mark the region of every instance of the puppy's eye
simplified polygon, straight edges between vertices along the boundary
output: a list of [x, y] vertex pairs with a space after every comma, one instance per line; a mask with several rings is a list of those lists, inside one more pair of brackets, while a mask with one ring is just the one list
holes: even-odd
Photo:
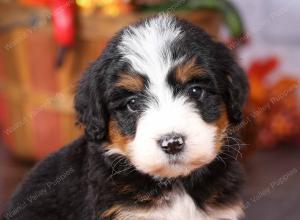
[[138, 106], [139, 108], [137, 101], [137, 99], [135, 98], [130, 99], [127, 103], [127, 107], [129, 111], [134, 112], [138, 111]]
[[204, 89], [203, 89], [199, 86], [193, 86], [189, 88], [188, 91], [188, 95], [193, 98], [199, 100], [201, 100], [204, 96], [205, 92]]

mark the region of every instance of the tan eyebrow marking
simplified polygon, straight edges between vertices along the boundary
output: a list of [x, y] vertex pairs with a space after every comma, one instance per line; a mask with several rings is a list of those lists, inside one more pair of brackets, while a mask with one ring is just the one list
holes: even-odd
[[196, 59], [195, 57], [177, 67], [175, 75], [176, 80], [182, 83], [184, 83], [196, 76], [200, 76], [204, 74], [205, 72], [200, 66], [196, 64]]
[[141, 91], [144, 87], [144, 81], [142, 77], [138, 75], [135, 75], [127, 73], [123, 73], [120, 77], [116, 84], [117, 87], [119, 87], [133, 91]]

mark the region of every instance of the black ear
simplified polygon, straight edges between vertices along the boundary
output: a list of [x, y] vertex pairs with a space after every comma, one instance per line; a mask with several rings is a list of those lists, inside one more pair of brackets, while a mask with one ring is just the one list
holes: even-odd
[[241, 123], [242, 119], [242, 111], [248, 97], [248, 92], [249, 88], [247, 76], [241, 67], [237, 63], [228, 48], [221, 44], [218, 44], [216, 53], [217, 55], [217, 62], [219, 67], [218, 70], [219, 74], [222, 75], [220, 84], [222, 85], [223, 89], [223, 97], [225, 101], [228, 113], [228, 117], [231, 123], [236, 124]]
[[84, 125], [87, 138], [91, 141], [99, 141], [105, 138], [107, 133], [108, 114], [106, 109], [106, 105], [104, 99], [104, 94], [106, 89], [105, 83], [103, 79], [104, 78], [105, 66], [98, 60], [90, 66], [79, 82], [75, 98], [75, 109], [77, 113], [77, 119], [80, 124]]
[[236, 124], [241, 123], [243, 118], [242, 116], [242, 112], [244, 105], [246, 102], [248, 95], [249, 86], [248, 85], [248, 81], [244, 72], [240, 66], [239, 66], [235, 63], [233, 63], [229, 72], [227, 72], [226, 76], [227, 92], [226, 97], [227, 95], [227, 103], [226, 103], [230, 120], [234, 123]]

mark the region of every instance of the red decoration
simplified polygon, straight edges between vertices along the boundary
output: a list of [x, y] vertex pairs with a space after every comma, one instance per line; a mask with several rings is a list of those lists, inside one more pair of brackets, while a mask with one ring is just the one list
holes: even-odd
[[265, 79], [272, 75], [278, 66], [279, 62], [276, 58], [272, 57], [265, 60], [257, 60], [249, 67], [249, 80], [251, 88], [250, 92], [249, 103], [247, 103], [245, 124], [243, 133], [247, 142], [252, 144], [259, 148], [270, 148], [281, 145], [300, 143], [300, 108], [299, 110], [297, 91], [300, 86], [299, 82], [297, 79], [289, 77], [284, 77], [274, 83], [270, 83]]
[[26, 5], [35, 6], [43, 6], [50, 7], [52, 20], [53, 20], [54, 31], [54, 35], [55, 39], [59, 45], [59, 46], [63, 48], [71, 46], [74, 43], [75, 39], [75, 4], [75, 0], [22, 0], [21, 2]]
[[51, 1], [51, 8], [54, 26], [54, 34], [55, 38], [59, 45], [63, 47], [67, 47], [71, 46], [74, 42], [75, 36], [74, 24], [75, 8], [74, 1], [68, 0], [55, 0]]

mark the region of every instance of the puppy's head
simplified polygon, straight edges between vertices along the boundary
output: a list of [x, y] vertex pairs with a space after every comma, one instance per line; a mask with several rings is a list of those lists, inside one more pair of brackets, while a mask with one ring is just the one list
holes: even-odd
[[120, 31], [108, 45], [102, 55], [89, 69], [80, 82], [75, 102], [79, 122], [85, 125], [87, 136], [94, 142], [107, 142], [106, 149], [107, 154], [120, 154], [127, 158], [140, 172], [159, 177], [174, 177], [187, 175], [192, 171], [213, 161], [221, 150], [223, 140], [227, 128], [241, 120], [241, 109], [246, 99], [247, 87], [247, 82], [243, 72], [233, 59], [226, 47], [221, 44], [214, 42], [201, 30], [186, 22], [167, 15], [160, 15], [145, 20], [137, 24]]

